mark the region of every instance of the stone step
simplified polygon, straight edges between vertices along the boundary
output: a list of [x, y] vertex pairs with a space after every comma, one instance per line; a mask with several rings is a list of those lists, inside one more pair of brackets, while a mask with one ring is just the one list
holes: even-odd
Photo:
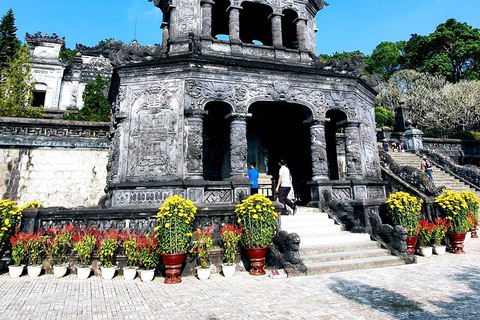
[[362, 250], [369, 250], [378, 249], [382, 247], [379, 243], [369, 240], [367, 241], [349, 243], [333, 244], [323, 245], [301, 246], [299, 251], [301, 255], [311, 255], [331, 253], [336, 253], [357, 250], [355, 251]]
[[370, 241], [370, 236], [367, 234], [356, 233], [352, 233], [344, 231], [338, 231], [327, 234], [317, 235], [300, 235], [301, 241], [300, 248], [311, 246], [319, 246], [337, 244], [342, 244], [358, 242]]
[[316, 225], [312, 226], [312, 225], [307, 226], [287, 227], [282, 225], [282, 229], [287, 231], [290, 233], [296, 232], [301, 238], [303, 242], [303, 237], [310, 236], [319, 234], [324, 235], [333, 235], [341, 231], [342, 231], [342, 226], [334, 224], [334, 222], [330, 220], [328, 225]]
[[351, 270], [374, 268], [393, 266], [399, 265], [403, 265], [406, 263], [400, 258], [395, 256], [391, 256], [372, 257], [356, 259], [345, 260], [331, 261], [312, 263], [306, 263], [307, 271], [307, 275], [313, 275], [317, 274], [339, 272]]
[[361, 250], [338, 252], [330, 253], [314, 254], [303, 256], [302, 260], [305, 264], [310, 263], [314, 263], [330, 261], [335, 261], [352, 259], [356, 259], [372, 257], [388, 256], [392, 253], [388, 250], [377, 248], [378, 249], [365, 250]]

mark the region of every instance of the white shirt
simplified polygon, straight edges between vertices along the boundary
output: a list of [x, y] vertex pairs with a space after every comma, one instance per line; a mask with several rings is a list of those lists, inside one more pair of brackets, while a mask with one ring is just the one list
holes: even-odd
[[292, 187], [291, 181], [290, 178], [290, 173], [289, 169], [285, 166], [282, 166], [280, 169], [279, 174], [282, 178], [281, 183], [281, 187]]

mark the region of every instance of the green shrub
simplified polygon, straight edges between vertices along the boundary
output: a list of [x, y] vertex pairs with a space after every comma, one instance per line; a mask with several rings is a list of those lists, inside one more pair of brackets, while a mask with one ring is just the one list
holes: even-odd
[[393, 129], [393, 127], [395, 124], [395, 115], [390, 111], [377, 106], [376, 108], [375, 106], [375, 120], [377, 124], [376, 126], [379, 128], [386, 126], [387, 126]]
[[480, 132], [468, 131], [460, 131], [450, 136], [450, 138], [454, 139], [469, 140], [480, 140]]

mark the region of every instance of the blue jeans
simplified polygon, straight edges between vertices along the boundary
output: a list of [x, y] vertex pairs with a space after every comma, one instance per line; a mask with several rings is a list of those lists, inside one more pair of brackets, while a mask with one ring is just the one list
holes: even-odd
[[434, 180], [432, 174], [432, 170], [431, 169], [427, 169], [426, 172], [429, 177], [432, 181]]

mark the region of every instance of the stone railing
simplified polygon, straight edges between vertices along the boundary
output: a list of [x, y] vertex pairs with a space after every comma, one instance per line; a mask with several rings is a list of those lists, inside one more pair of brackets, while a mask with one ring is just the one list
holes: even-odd
[[424, 149], [432, 150], [450, 157], [460, 164], [467, 163], [471, 163], [476, 164], [480, 163], [480, 141], [465, 140], [453, 139], [447, 139], [427, 138], [423, 137], [423, 145]]
[[109, 145], [108, 134], [111, 123], [101, 122], [71, 121], [47, 119], [12, 118], [0, 117], [0, 147], [54, 147], [75, 148], [75, 147], [107, 149]]

